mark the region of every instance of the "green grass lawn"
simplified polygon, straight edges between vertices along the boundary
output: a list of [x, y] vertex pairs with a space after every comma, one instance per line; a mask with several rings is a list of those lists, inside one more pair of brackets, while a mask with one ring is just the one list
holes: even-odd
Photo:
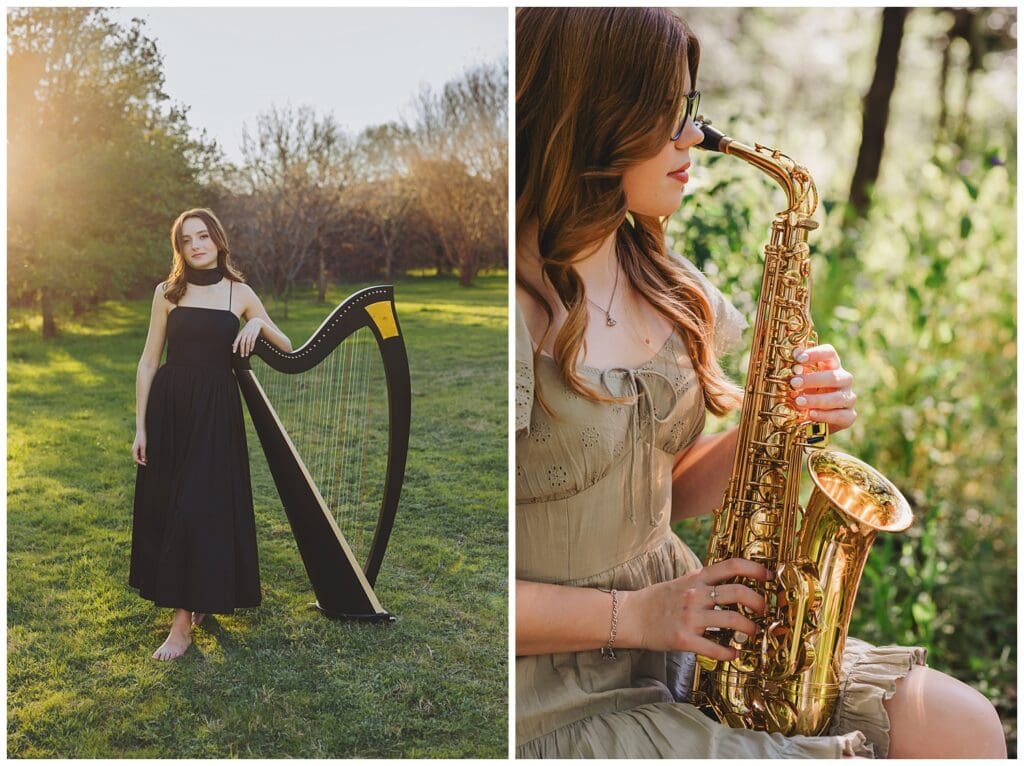
[[[263, 589], [262, 607], [208, 618], [185, 657], [165, 664], [150, 659], [168, 629], [172, 610], [156, 608], [127, 587], [135, 467], [130, 454], [135, 422], [135, 369], [145, 341], [150, 301], [110, 302], [82, 320], [65, 319], [58, 340], [42, 342], [38, 314], [10, 311], [8, 338], [8, 755], [20, 757], [505, 757], [507, 748], [507, 281], [494, 274], [465, 289], [446, 278], [412, 279], [396, 284], [396, 300], [411, 364], [413, 408], [409, 461], [395, 528], [375, 590], [397, 622], [385, 627], [330, 621], [308, 606], [313, 595], [251, 423], [248, 434]], [[329, 292], [329, 307], [292, 299], [287, 320], [268, 302], [269, 313], [298, 347], [316, 328], [332, 306], [362, 285], [343, 285]]]

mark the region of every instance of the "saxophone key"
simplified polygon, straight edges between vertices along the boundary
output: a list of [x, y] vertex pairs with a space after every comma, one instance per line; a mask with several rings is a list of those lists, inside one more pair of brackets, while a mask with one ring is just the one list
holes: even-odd
[[744, 645], [738, 645], [736, 641], [731, 641], [729, 645], [738, 650], [738, 654], [736, 658], [729, 661], [730, 666], [738, 671], [745, 673], [751, 673], [757, 670], [760, 660], [759, 653], [755, 650], [749, 649]]

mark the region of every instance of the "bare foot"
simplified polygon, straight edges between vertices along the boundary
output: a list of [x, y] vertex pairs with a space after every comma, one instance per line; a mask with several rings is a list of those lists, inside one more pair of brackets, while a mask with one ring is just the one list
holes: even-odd
[[204, 613], [196, 612], [192, 612], [192, 626], [200, 626], [207, 614]]
[[176, 613], [168, 636], [164, 643], [151, 655], [155, 659], [164, 661], [176, 659], [184, 654], [192, 642], [191, 627], [189, 620], [190, 612], [179, 608]]

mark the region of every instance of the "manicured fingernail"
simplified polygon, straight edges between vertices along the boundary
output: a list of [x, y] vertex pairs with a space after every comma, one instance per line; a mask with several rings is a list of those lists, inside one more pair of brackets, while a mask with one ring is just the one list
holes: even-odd
[[819, 412], [816, 410], [809, 410], [808, 415], [810, 418], [814, 419], [818, 419], [819, 417]]
[[803, 366], [798, 364], [792, 366], [792, 371], [794, 375], [801, 375], [803, 371]]
[[809, 355], [805, 352], [800, 352], [796, 357], [797, 361], [802, 363], [808, 361]]
[[795, 403], [799, 406], [804, 406], [808, 403], [806, 397], [800, 396], [796, 398]]
[[802, 377], [798, 377], [791, 378], [790, 384], [793, 389], [798, 389], [802, 387], [804, 382]]

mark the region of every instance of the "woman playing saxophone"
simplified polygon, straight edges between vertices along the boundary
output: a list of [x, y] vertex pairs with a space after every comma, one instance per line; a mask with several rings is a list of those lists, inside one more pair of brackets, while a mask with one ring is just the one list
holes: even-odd
[[[700, 559], [670, 530], [672, 520], [710, 513], [722, 501], [737, 444], [736, 432], [702, 435], [706, 411], [721, 415], [739, 405], [740, 392], [719, 367], [718, 357], [737, 343], [745, 320], [694, 265], [667, 249], [661, 221], [677, 208], [703, 133], [695, 126], [699, 42], [686, 25], [667, 9], [534, 8], [517, 11], [517, 228], [516, 599], [517, 749], [519, 757], [676, 757], [1005, 756], [1001, 727], [989, 702], [969, 687], [925, 667], [923, 650], [906, 647], [877, 648], [850, 638], [844, 658], [845, 682], [833, 726], [825, 737], [793, 736], [730, 728], [704, 717], [689, 700], [695, 653], [727, 661], [735, 650], [704, 639], [707, 627], [751, 633], [757, 625], [738, 611], [714, 607], [739, 605], [757, 614], [767, 606], [756, 590], [730, 580], [766, 581], [770, 572], [760, 564], [736, 557], [701, 569]], [[849, 427], [856, 417], [851, 377], [830, 345], [801, 348], [788, 393], [793, 408], [834, 431]]]

